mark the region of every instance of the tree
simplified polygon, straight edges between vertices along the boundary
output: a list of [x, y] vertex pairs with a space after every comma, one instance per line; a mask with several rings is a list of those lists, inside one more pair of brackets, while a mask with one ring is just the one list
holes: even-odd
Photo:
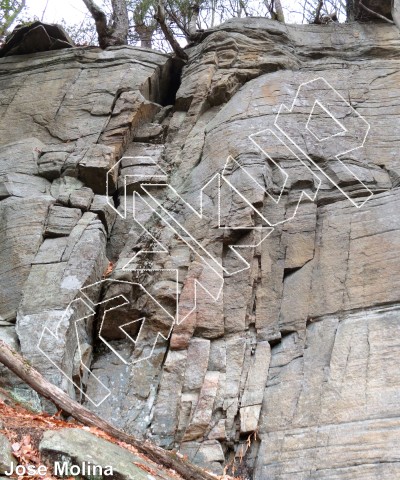
[[64, 19], [61, 22], [62, 27], [67, 31], [70, 37], [73, 41], [75, 45], [80, 46], [93, 46], [98, 45], [98, 38], [96, 30], [93, 24], [93, 20], [89, 12], [80, 23], [74, 24], [67, 23]]
[[[173, 50], [181, 59], [186, 59], [187, 55], [184, 49], [185, 42], [194, 43], [200, 41], [204, 29], [211, 28], [231, 18], [259, 16], [268, 17], [284, 23], [287, 18], [302, 23], [328, 23], [336, 21], [354, 20], [360, 18], [360, 11], [373, 17], [383, 19], [390, 22], [386, 13], [372, 11], [362, 0], [265, 0], [261, 1], [255, 0], [83, 0], [95, 21], [100, 45], [104, 48], [111, 45], [136, 44], [146, 48], [156, 47], [165, 51]], [[397, 15], [400, 24], [400, 7], [397, 7]], [[104, 2], [99, 8], [94, 1]], [[397, 4], [400, 0], [393, 0]], [[89, 37], [87, 30], [85, 36]]]
[[109, 20], [108, 20], [105, 12], [92, 0], [83, 0], [95, 22], [100, 47], [105, 48], [112, 46], [126, 45], [128, 43], [129, 23], [127, 4], [125, 0], [111, 0], [112, 11]]
[[166, 39], [177, 56], [184, 60], [188, 60], [188, 56], [181, 46], [175, 37], [174, 33], [167, 23], [165, 5], [163, 0], [158, 0], [157, 11], [155, 18], [159, 24], [162, 31]]
[[276, 20], [280, 22], [285, 23], [285, 19], [283, 11], [283, 8], [280, 0], [272, 0], [271, 2], [272, 8], [272, 12], [270, 13], [274, 12], [274, 16]]
[[349, 5], [354, 0], [302, 0], [301, 5], [302, 23], [314, 23], [319, 24], [328, 23], [332, 21], [342, 21], [349, 20]]
[[207, 0], [164, 0], [159, 2], [165, 13], [165, 20], [169, 26], [172, 33], [177, 37], [183, 37], [189, 42], [194, 41], [198, 36], [198, 30], [200, 26], [199, 16], [201, 11], [205, 10], [207, 7]]
[[200, 11], [201, 1], [198, 0], [193, 2], [193, 3], [190, 7], [190, 15], [188, 24], [188, 28], [187, 28], [190, 41], [191, 40], [195, 40], [197, 35], [197, 28]]
[[6, 36], [9, 32], [11, 26], [24, 10], [26, 7], [26, 0], [0, 0], [0, 38]]
[[153, 35], [157, 29], [157, 22], [155, 18], [156, 10], [156, 2], [153, 0], [143, 0], [135, 2], [135, 4], [130, 6], [134, 8], [132, 13], [134, 28], [140, 42], [141, 47], [146, 48], [152, 48]]
[[[284, 20], [283, 11], [280, 0], [276, 0], [260, 2], [252, 0], [115, 0], [83, 0], [91, 15], [95, 20], [100, 46], [104, 48], [111, 45], [130, 44], [140, 43], [141, 47], [152, 48], [156, 44], [165, 50], [164, 44], [168, 43], [173, 51], [181, 58], [187, 58], [183, 48], [184, 42], [196, 42], [201, 36], [201, 32], [206, 28], [212, 27], [233, 17], [252, 16], [265, 16], [269, 14], [267, 3], [272, 3], [275, 17], [281, 21]], [[72, 29], [68, 29], [74, 39], [79, 37], [78, 43], [82, 43], [81, 38], [90, 38], [89, 32], [85, 29], [84, 35], [79, 35], [79, 26], [75, 25]], [[125, 10], [123, 15], [116, 15], [116, 5], [119, 5], [119, 11]], [[120, 22], [123, 27], [119, 29], [124, 35], [116, 35]], [[127, 28], [129, 33], [125, 42], [125, 35]], [[99, 6], [95, 1], [102, 2]]]
[[399, 29], [400, 27], [400, 0], [393, 0], [392, 3], [392, 16], [393, 20]]
[[354, 0], [347, 0], [346, 5], [346, 13], [348, 21], [354, 21], [356, 17], [356, 9]]

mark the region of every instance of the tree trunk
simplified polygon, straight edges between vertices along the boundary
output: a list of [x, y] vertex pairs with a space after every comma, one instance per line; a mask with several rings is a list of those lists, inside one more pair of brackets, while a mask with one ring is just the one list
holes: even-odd
[[215, 20], [216, 6], [216, 0], [211, 0], [211, 28], [213, 28], [215, 24]]
[[347, 0], [346, 5], [346, 10], [347, 22], [351, 22], [355, 21], [356, 16], [354, 0]]
[[400, 29], [400, 0], [392, 0], [392, 17], [394, 22], [399, 29]]
[[58, 407], [70, 415], [83, 424], [101, 429], [106, 433], [120, 441], [130, 444], [157, 464], [173, 469], [187, 480], [215, 480], [215, 476], [209, 474], [198, 467], [187, 462], [182, 458], [173, 452], [169, 452], [147, 441], [139, 441], [134, 437], [123, 432], [103, 420], [80, 404], [71, 399], [65, 392], [49, 382], [19, 354], [8, 346], [4, 341], [0, 340], [0, 362], [7, 367], [28, 385], [41, 395], [50, 400]]
[[108, 24], [106, 14], [96, 4], [93, 0], [83, 0], [84, 3], [95, 21], [96, 29], [100, 47], [105, 49], [110, 46], [126, 45], [127, 43], [129, 28], [129, 21], [126, 0], [112, 0], [112, 5], [113, 13], [110, 21]]
[[111, 31], [112, 29], [111, 37], [112, 45], [127, 45], [129, 29], [129, 22], [127, 5], [126, 0], [111, 0], [113, 12], [112, 16], [112, 20]]
[[144, 48], [152, 49], [152, 33], [146, 32], [146, 34], [140, 38], [141, 43], [141, 47]]
[[319, 0], [319, 2], [317, 6], [314, 21], [314, 23], [319, 24], [321, 23], [321, 11], [323, 4], [323, 0]]
[[155, 27], [145, 25], [144, 23], [142, 24], [136, 23], [135, 26], [135, 31], [137, 34], [141, 43], [141, 47], [143, 48], [147, 48], [151, 49], [152, 47], [152, 40], [155, 28]]
[[197, 1], [192, 4], [191, 9], [191, 16], [188, 25], [188, 30], [190, 39], [195, 39], [197, 34], [197, 23], [199, 15], [200, 9], [199, 2]]
[[177, 56], [183, 60], [187, 61], [188, 57], [186, 53], [180, 45], [176, 39], [172, 31], [166, 23], [165, 13], [165, 9], [163, 0], [159, 0], [157, 8], [157, 12], [154, 17], [157, 21], [159, 23], [160, 27], [163, 32], [166, 39]]
[[283, 10], [282, 5], [280, 0], [275, 0], [275, 9], [277, 20], [280, 22], [285, 23], [285, 19]]

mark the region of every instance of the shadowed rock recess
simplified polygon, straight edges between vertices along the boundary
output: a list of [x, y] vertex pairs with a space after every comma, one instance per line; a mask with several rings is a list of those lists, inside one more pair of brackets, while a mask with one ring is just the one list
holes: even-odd
[[[205, 33], [201, 43], [191, 49], [179, 83], [179, 66], [166, 55], [139, 48], [84, 49], [78, 48], [0, 59], [0, 337], [18, 349], [43, 375], [104, 418], [128, 432], [179, 452], [219, 475], [226, 465], [235, 466], [236, 474], [256, 480], [359, 480], [400, 478], [399, 447], [400, 439], [400, 270], [398, 264], [400, 241], [400, 39], [398, 30], [390, 24], [345, 24], [286, 26], [264, 19], [233, 20]], [[301, 154], [273, 123], [282, 104], [290, 108], [302, 84], [318, 87], [292, 111], [281, 115], [285, 133], [303, 148]], [[51, 408], [3, 369], [0, 382], [37, 407]], [[355, 125], [355, 138], [342, 129], [342, 125]], [[173, 325], [177, 299], [180, 321]], [[335, 119], [328, 114], [329, 107], [341, 114]], [[215, 174], [224, 174], [219, 190]], [[347, 168], [334, 157], [340, 153]]]

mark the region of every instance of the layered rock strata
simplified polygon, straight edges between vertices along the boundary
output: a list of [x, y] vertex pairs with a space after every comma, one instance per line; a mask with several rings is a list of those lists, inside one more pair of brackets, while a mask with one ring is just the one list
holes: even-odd
[[141, 49], [117, 48], [106, 51], [77, 49], [1, 60], [0, 67], [0, 200], [0, 292], [1, 338], [14, 343], [41, 372], [116, 426], [170, 449], [178, 449], [196, 463], [221, 474], [225, 466], [250, 479], [392, 479], [399, 475], [397, 452], [400, 380], [398, 372], [399, 246], [399, 109], [397, 104], [400, 41], [397, 29], [390, 25], [358, 24], [315, 26], [287, 26], [263, 19], [233, 20], [205, 33], [202, 43], [190, 49], [177, 94], [176, 67], [168, 56]]

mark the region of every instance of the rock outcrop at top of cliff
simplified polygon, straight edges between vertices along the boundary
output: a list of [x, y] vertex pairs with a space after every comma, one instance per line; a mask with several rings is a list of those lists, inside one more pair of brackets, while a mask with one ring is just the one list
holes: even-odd
[[[284, 480], [316, 479], [321, 480], [392, 479], [400, 476], [397, 450], [400, 439], [399, 307], [400, 273], [397, 262], [400, 243], [400, 106], [400, 40], [397, 28], [388, 24], [366, 24], [287, 26], [264, 19], [233, 20], [205, 34], [201, 43], [188, 51], [190, 57], [178, 84], [177, 65], [166, 55], [138, 48], [76, 49], [1, 59], [0, 65], [0, 337], [15, 345], [45, 376], [115, 425], [167, 448], [175, 448], [199, 464], [220, 474], [228, 464], [246, 478]], [[28, 395], [16, 380], [2, 373], [2, 382], [8, 382], [19, 395]]]

